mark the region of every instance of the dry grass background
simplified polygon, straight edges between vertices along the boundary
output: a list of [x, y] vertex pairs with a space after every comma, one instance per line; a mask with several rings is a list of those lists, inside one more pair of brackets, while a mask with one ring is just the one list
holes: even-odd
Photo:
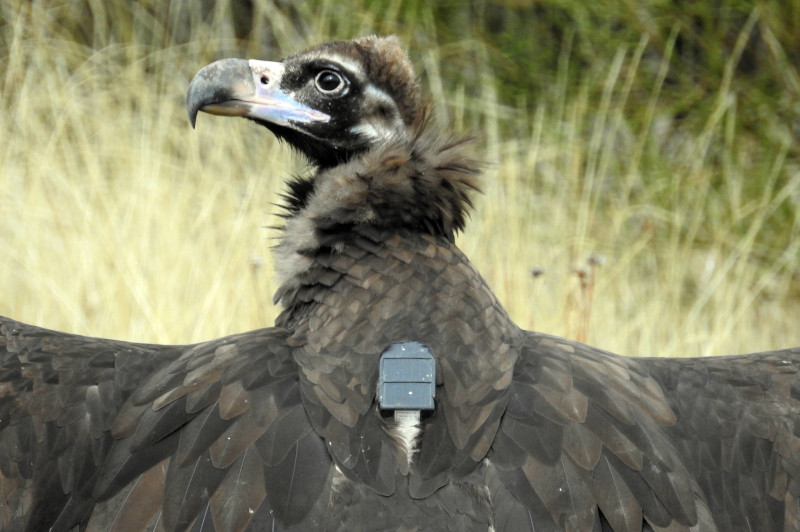
[[[2, 36], [7, 54], [2, 60], [0, 114], [0, 313], [37, 325], [82, 334], [161, 343], [188, 343], [269, 325], [277, 313], [269, 247], [278, 221], [274, 205], [284, 177], [304, 170], [304, 163], [262, 129], [244, 121], [200, 115], [196, 132], [188, 126], [182, 99], [191, 76], [209, 61], [238, 51], [271, 59], [329, 36], [323, 23], [305, 37], [272, 20], [282, 49], [261, 51], [239, 44], [215, 24], [188, 24], [184, 43], [163, 45], [151, 35], [148, 41], [104, 42], [100, 28], [83, 46], [59, 35], [59, 12], [44, 2], [3, 2]], [[488, 168], [471, 222], [459, 241], [517, 322], [525, 327], [575, 338], [624, 354], [687, 356], [766, 350], [800, 344], [798, 281], [800, 170], [787, 171], [786, 152], [764, 157], [757, 144], [736, 135], [737, 104], [729, 85], [721, 79], [713, 114], [696, 136], [667, 137], [671, 119], [659, 114], [659, 86], [653, 86], [643, 127], [626, 120], [626, 101], [642, 51], [623, 48], [607, 65], [601, 101], [590, 101], [585, 91], [564, 91], [563, 101], [544, 103], [530, 114], [498, 104], [489, 78], [476, 98], [470, 91], [447, 92], [441, 79], [439, 49], [413, 58], [424, 75], [427, 90], [458, 129], [481, 128]], [[762, 242], [772, 213], [793, 204], [794, 229], [769, 241], [783, 243], [777, 252], [765, 255]], [[761, 196], [742, 198], [742, 185], [757, 170], [764, 184]], [[669, 210], [653, 199], [669, 194], [678, 199]], [[709, 162], [711, 152], [724, 159], [724, 172]], [[374, 29], [364, 18], [353, 35]], [[498, 124], [513, 122], [513, 134]]]

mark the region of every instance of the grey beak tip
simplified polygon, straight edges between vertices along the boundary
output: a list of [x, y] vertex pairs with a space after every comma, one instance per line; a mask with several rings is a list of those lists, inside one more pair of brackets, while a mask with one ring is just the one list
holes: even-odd
[[189, 121], [193, 129], [196, 127], [197, 117], [204, 104], [203, 90], [205, 87], [200, 83], [196, 83], [194, 79], [188, 90], [186, 100], [186, 109]]
[[209, 105], [222, 102], [233, 97], [231, 93], [243, 84], [248, 85], [250, 90], [254, 90], [251, 71], [248, 61], [239, 59], [223, 59], [210, 64], [204, 67], [194, 76], [189, 85], [186, 97], [186, 107], [190, 124], [195, 129], [198, 113]]

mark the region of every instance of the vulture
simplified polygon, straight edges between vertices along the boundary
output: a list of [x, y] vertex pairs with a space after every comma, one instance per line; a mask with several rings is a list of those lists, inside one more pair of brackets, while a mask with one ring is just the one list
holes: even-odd
[[453, 241], [464, 227], [481, 168], [469, 138], [435, 131], [409, 58], [396, 37], [371, 37], [321, 44], [276, 62], [225, 59], [201, 68], [189, 86], [186, 102], [192, 126], [199, 112], [249, 118], [306, 156], [314, 174], [289, 180], [283, 202], [285, 224], [274, 253], [280, 286], [273, 299], [283, 308], [274, 326], [193, 345], [153, 345], [71, 335], [0, 318], [0, 526], [5, 531], [451, 530], [456, 531], [800, 531], [800, 348], [736, 356], [697, 358], [627, 358], [558, 337], [522, 330], [512, 321], [483, 278]]

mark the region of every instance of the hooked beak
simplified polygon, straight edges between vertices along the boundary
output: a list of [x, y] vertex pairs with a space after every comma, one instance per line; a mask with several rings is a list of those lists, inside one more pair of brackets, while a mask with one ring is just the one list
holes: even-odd
[[284, 70], [284, 64], [277, 62], [235, 59], [223, 59], [210, 64], [200, 70], [195, 76], [190, 84], [186, 99], [187, 110], [192, 127], [195, 126], [197, 115], [199, 111], [217, 115], [245, 117], [296, 129], [296, 125], [330, 121], [330, 116], [305, 105], [281, 90], [280, 83]]

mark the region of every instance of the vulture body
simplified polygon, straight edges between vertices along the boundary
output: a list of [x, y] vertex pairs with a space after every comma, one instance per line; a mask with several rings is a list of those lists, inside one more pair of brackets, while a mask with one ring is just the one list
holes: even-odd
[[[0, 319], [0, 528], [7, 531], [88, 530], [240, 531], [245, 530], [669, 531], [800, 530], [800, 348], [741, 356], [685, 359], [625, 358], [578, 343], [517, 328], [453, 238], [463, 228], [480, 165], [469, 157], [468, 140], [440, 135], [428, 127], [415, 75], [397, 39], [371, 37], [320, 45], [278, 62], [226, 60], [204, 67], [193, 80], [186, 100], [192, 125], [198, 112], [252, 118], [305, 154], [318, 170], [312, 178], [291, 180], [285, 199], [286, 224], [275, 253], [281, 284], [276, 299], [284, 308], [275, 326], [190, 346], [147, 345], [76, 336]], [[376, 401], [379, 358], [393, 344], [418, 341], [432, 352], [436, 368], [436, 407], [411, 426], [397, 422]]]

